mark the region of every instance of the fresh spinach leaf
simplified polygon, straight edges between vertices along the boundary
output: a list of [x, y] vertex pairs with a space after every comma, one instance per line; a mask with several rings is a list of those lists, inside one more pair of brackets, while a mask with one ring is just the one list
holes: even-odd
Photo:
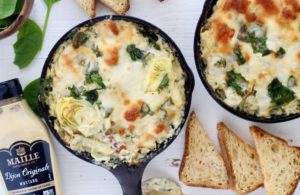
[[140, 28], [139, 31], [144, 37], [148, 38], [149, 43], [156, 43], [154, 42], [158, 41], [159, 38], [156, 33], [151, 30], [148, 30], [144, 28]]
[[16, 64], [21, 69], [22, 69], [28, 66], [32, 61], [36, 55], [40, 50], [42, 46], [43, 39], [43, 35], [41, 30], [39, 26], [33, 21], [29, 19], [25, 23], [20, 29], [17, 37], [17, 41], [14, 45], [14, 49], [15, 55], [14, 64]]
[[90, 84], [91, 83], [95, 83], [100, 87], [102, 88], [100, 89], [106, 89], [106, 85], [103, 82], [103, 80], [98, 71], [93, 71], [87, 74], [86, 75], [86, 83]]
[[275, 53], [276, 57], [281, 58], [283, 58], [286, 53], [285, 48], [284, 50], [281, 46], [280, 49]]
[[169, 86], [169, 77], [167, 73], [163, 78], [159, 86], [159, 89], [163, 90], [165, 88]]
[[83, 96], [85, 96], [87, 101], [91, 103], [92, 104], [94, 104], [98, 99], [99, 95], [96, 89], [92, 89], [94, 90], [85, 91], [83, 94]]
[[144, 52], [138, 48], [137, 48], [135, 44], [131, 44], [127, 46], [127, 51], [129, 54], [132, 60], [135, 61], [139, 59], [142, 59], [144, 56]]
[[240, 30], [238, 37], [239, 40], [245, 42], [250, 43], [252, 47], [254, 53], [261, 53], [263, 57], [271, 53], [271, 50], [268, 49], [266, 44], [267, 38], [265, 30], [260, 27], [259, 28], [260, 31], [264, 31], [263, 32], [258, 33], [262, 35], [258, 35], [254, 32], [256, 31], [250, 31], [246, 25], [243, 25]]
[[235, 90], [238, 94], [242, 96], [246, 94], [247, 89], [248, 85], [248, 81], [239, 73], [234, 72], [234, 70], [230, 70], [232, 71], [228, 71], [226, 75], [227, 75], [227, 85]]
[[10, 17], [3, 19], [0, 20], [0, 31], [5, 29], [13, 23], [16, 18], [17, 17], [11, 16]]
[[0, 0], [0, 19], [3, 19], [8, 17], [12, 15], [13, 15], [14, 12], [16, 8], [17, 2], [17, 0]]
[[99, 48], [95, 43], [92, 48], [93, 52], [95, 53], [96, 57], [100, 57], [104, 54], [99, 50]]
[[153, 46], [156, 50], [160, 50], [161, 48], [159, 44], [157, 42], [159, 39], [158, 35], [154, 31], [145, 29], [146, 28], [140, 28], [139, 31], [144, 37], [148, 38], [148, 41], [150, 45], [154, 45]]
[[47, 7], [47, 11], [46, 16], [44, 21], [43, 32], [42, 30], [43, 34], [43, 38], [45, 37], [46, 31], [48, 24], [49, 18], [52, 8], [52, 6], [57, 2], [61, 0], [44, 0], [45, 3]]
[[268, 92], [269, 96], [274, 104], [278, 106], [280, 106], [286, 103], [288, 103], [295, 99], [295, 96], [293, 91], [286, 87], [282, 85], [282, 84], [276, 77], [268, 86]]
[[33, 111], [38, 115], [39, 115], [39, 113], [37, 107], [37, 99], [40, 83], [40, 78], [34, 80], [27, 85], [24, 90], [23, 94], [23, 98], [25, 99], [32, 110]]
[[246, 61], [243, 55], [239, 46], [236, 46], [234, 49], [234, 53], [236, 57], [236, 60], [239, 65], [242, 65], [246, 63]]
[[85, 43], [86, 43], [89, 38], [87, 34], [84, 32], [78, 32], [74, 34], [72, 38], [72, 44], [75, 49], [79, 48], [79, 47]]
[[15, 10], [13, 14], [14, 15], [19, 15], [24, 5], [24, 1], [26, 0], [17, 0], [17, 2]]

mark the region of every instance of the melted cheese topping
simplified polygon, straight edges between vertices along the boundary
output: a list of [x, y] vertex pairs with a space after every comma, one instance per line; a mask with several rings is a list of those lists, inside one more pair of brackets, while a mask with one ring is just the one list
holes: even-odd
[[201, 30], [201, 45], [202, 57], [207, 66], [205, 72], [207, 80], [218, 96], [229, 106], [254, 116], [269, 118], [275, 115], [288, 115], [300, 112], [299, 100], [300, 96], [300, 40], [299, 34], [300, 28], [299, 24], [300, 2], [296, 0], [219, 0], [216, 5], [213, 13]]
[[147, 36], [142, 28], [131, 22], [106, 20], [97, 23], [93, 26], [81, 28], [59, 47], [54, 56], [53, 61], [47, 73], [51, 90], [46, 96], [46, 103], [49, 107], [49, 114], [55, 118], [55, 127], [62, 138], [73, 150], [80, 152], [89, 152], [95, 160], [109, 167], [115, 166], [120, 162], [125, 162], [131, 164], [137, 163], [146, 155], [175, 134], [178, 127], [182, 121], [185, 105], [185, 97], [184, 90], [185, 76], [177, 58], [168, 44], [157, 34]]

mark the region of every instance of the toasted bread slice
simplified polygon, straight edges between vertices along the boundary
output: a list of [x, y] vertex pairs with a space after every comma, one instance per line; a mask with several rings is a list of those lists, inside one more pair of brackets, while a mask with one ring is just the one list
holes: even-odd
[[272, 135], [263, 130], [253, 125], [250, 129], [252, 135], [255, 141], [255, 143], [259, 157], [262, 170], [264, 177], [264, 185], [266, 189], [267, 195], [289, 195], [293, 194], [298, 183], [299, 178], [300, 174], [300, 149], [296, 147], [290, 147], [286, 141]]
[[152, 178], [148, 180], [147, 180], [142, 183], [142, 187], [143, 195], [183, 195], [181, 188], [175, 181], [169, 179], [163, 178]]
[[76, 0], [77, 3], [87, 12], [90, 17], [95, 17], [96, 13], [95, 14], [96, 6], [96, 0]]
[[189, 186], [195, 186], [215, 188], [226, 189], [229, 187], [227, 173], [224, 161], [214, 145], [207, 135], [205, 131], [198, 120], [196, 114], [192, 111], [188, 124], [186, 131], [185, 151], [184, 154], [179, 173], [180, 180]]
[[123, 15], [129, 10], [130, 6], [129, 0], [100, 0], [101, 2], [115, 12], [116, 14]]
[[217, 125], [218, 132], [218, 136], [228, 174], [230, 187], [234, 190], [239, 194], [245, 194], [255, 190], [259, 187], [263, 185], [263, 176], [262, 174], [258, 156], [255, 148], [247, 144], [222, 122]]

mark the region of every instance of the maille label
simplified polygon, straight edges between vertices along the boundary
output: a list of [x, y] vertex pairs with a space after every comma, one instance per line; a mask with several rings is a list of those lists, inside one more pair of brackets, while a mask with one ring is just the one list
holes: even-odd
[[51, 165], [50, 150], [49, 145], [47, 142], [40, 140], [30, 143], [22, 141], [14, 143], [9, 149], [0, 149], [0, 171], [6, 185], [6, 187], [10, 195], [56, 195], [54, 184], [53, 171]]

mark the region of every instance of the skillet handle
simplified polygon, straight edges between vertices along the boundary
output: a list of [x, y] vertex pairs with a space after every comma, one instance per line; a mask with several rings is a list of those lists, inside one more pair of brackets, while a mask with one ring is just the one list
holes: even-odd
[[141, 183], [143, 175], [146, 165], [142, 165], [135, 167], [121, 166], [116, 168], [112, 170], [111, 171], [118, 180], [121, 186], [123, 191], [123, 195], [142, 195], [142, 192]]

